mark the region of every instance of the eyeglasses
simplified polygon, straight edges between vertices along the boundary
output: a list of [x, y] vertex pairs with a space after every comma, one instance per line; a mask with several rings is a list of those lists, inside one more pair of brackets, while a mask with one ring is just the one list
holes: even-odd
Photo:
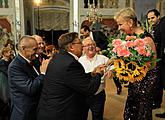
[[84, 47], [96, 47], [96, 45], [94, 44], [89, 44], [87, 45], [82, 46]]
[[76, 43], [71, 43], [74, 44], [82, 44], [82, 42], [78, 42]]

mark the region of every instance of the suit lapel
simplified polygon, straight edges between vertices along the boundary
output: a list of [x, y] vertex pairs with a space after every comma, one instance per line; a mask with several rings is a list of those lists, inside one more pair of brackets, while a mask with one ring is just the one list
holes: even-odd
[[30, 76], [36, 77], [37, 75], [36, 71], [32, 68], [34, 67], [28, 63], [24, 58], [19, 55], [17, 56], [19, 57], [17, 57], [20, 62], [21, 64], [22, 62], [22, 67], [26, 72], [27, 70], [27, 74]]

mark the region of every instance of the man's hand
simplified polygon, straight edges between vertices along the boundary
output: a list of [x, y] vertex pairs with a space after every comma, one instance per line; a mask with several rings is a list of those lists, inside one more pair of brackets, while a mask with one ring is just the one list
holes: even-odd
[[42, 74], [46, 74], [45, 73], [47, 69], [47, 67], [49, 63], [50, 59], [45, 59], [47, 60], [43, 59], [42, 64], [40, 67], [40, 70]]
[[104, 74], [104, 78], [105, 80], [112, 79], [114, 76], [113, 71], [109, 70], [110, 71], [106, 71]]
[[94, 76], [98, 73], [102, 75], [104, 75], [104, 71], [106, 66], [103, 64], [98, 66], [93, 70], [92, 74], [91, 72], [92, 76]]

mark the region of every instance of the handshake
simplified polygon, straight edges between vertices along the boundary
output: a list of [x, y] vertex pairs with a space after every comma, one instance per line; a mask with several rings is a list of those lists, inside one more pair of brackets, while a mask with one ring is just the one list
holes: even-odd
[[113, 65], [109, 66], [111, 65], [106, 66], [108, 65], [103, 64], [98, 66], [92, 71], [94, 72], [91, 72], [91, 75], [94, 76], [98, 73], [102, 75], [104, 79], [105, 78], [106, 79], [114, 77], [113, 76], [113, 71], [112, 71], [114, 67]]

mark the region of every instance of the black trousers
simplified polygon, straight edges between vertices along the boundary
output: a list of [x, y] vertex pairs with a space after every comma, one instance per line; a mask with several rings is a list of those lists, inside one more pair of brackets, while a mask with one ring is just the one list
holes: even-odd
[[10, 118], [10, 103], [4, 103], [0, 98], [0, 120], [9, 120]]
[[113, 78], [115, 85], [117, 88], [122, 89], [121, 83], [120, 83], [119, 79], [115, 77], [116, 78]]
[[153, 95], [153, 106], [154, 104], [153, 108], [157, 108], [161, 107], [162, 100], [163, 96], [163, 83], [162, 74], [165, 74], [161, 72], [163, 71], [162, 68], [163, 67], [165, 66], [161, 66], [163, 65], [158, 62], [157, 66], [159, 67], [156, 67], [157, 77], [154, 88], [155, 89]]
[[91, 110], [92, 114], [92, 120], [103, 120], [104, 107], [106, 98], [105, 90], [104, 90], [99, 93], [93, 96], [88, 97], [86, 101], [86, 118], [88, 117], [88, 113], [89, 109]]

